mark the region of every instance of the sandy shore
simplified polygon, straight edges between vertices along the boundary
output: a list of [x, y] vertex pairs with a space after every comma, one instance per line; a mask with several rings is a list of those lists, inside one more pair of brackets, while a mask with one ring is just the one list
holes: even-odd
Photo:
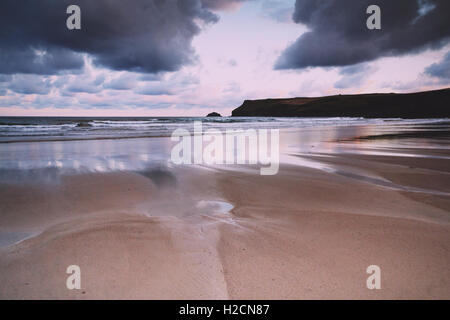
[[[447, 160], [436, 158], [343, 154], [325, 158], [318, 153], [305, 156], [302, 160], [319, 161], [324, 165], [339, 169], [334, 172], [289, 164], [282, 165], [279, 174], [272, 176], [261, 176], [250, 171], [232, 171], [215, 168], [180, 167], [167, 171], [94, 173], [63, 176], [59, 181], [42, 185], [0, 185], [0, 230], [5, 236], [0, 258], [0, 299], [110, 299], [358, 299], [423, 299], [450, 298], [450, 168]], [[66, 268], [70, 265], [80, 265], [82, 290], [66, 289]], [[381, 269], [381, 290], [368, 290], [366, 286], [366, 267], [377, 264]], [[445, 154], [447, 150], [423, 149], [422, 154]], [[234, 207], [228, 211], [212, 201], [221, 201]], [[10, 239], [25, 234], [31, 237], [18, 243]]]

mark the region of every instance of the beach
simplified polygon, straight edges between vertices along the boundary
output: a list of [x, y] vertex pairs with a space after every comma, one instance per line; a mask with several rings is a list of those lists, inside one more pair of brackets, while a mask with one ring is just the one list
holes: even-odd
[[[393, 120], [374, 123], [362, 119], [339, 126], [339, 118], [332, 121], [300, 127], [283, 123], [280, 136], [280, 166], [277, 175], [259, 175], [259, 167], [252, 165], [173, 165], [169, 156], [173, 143], [164, 132], [141, 133], [114, 139], [93, 134], [87, 139], [78, 139], [74, 133], [66, 139], [53, 135], [43, 138], [5, 135], [0, 147], [0, 299], [450, 299], [450, 126], [447, 120], [411, 121]], [[66, 286], [67, 266], [78, 265], [81, 271], [81, 290], [69, 290]], [[372, 265], [380, 266], [381, 273], [381, 289], [369, 290], [365, 283], [369, 275], [365, 270]]]

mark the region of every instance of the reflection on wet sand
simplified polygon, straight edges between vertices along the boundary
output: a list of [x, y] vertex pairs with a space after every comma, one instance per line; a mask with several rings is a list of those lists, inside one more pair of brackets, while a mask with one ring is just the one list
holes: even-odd
[[[403, 191], [434, 194], [448, 197], [450, 193], [397, 184], [366, 169], [344, 164], [339, 164], [331, 159], [346, 156], [378, 156], [380, 160], [387, 157], [433, 159], [438, 159], [446, 162], [450, 160], [450, 145], [446, 139], [450, 132], [450, 127], [432, 124], [427, 127], [423, 125], [419, 129], [415, 126], [385, 126], [381, 128], [372, 126], [344, 128], [334, 128], [330, 131], [325, 128], [313, 129], [306, 133], [291, 133], [286, 135], [284, 153], [280, 161], [288, 164], [302, 166], [320, 170], [373, 184], [379, 186]], [[443, 175], [450, 175], [450, 170], [444, 170]], [[314, 134], [319, 133], [319, 139]], [[437, 125], [440, 130], [435, 130]]]

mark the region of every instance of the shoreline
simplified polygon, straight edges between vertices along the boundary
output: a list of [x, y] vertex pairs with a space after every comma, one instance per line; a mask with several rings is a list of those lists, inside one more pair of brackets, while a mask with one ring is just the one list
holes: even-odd
[[[351, 123], [345, 122], [339, 125], [339, 122], [329, 123], [320, 123], [316, 125], [323, 128], [342, 127], [375, 126], [379, 125], [388, 127], [398, 125], [403, 126], [407, 126], [412, 124], [434, 126], [450, 124], [450, 118], [422, 118], [412, 119], [408, 118], [404, 119], [398, 118], [364, 118], [358, 117], [342, 118], [330, 117], [332, 118], [314, 117], [267, 117], [277, 124], [253, 126], [255, 123], [251, 121], [256, 117], [244, 117], [250, 121], [246, 122], [239, 121], [230, 123], [237, 124], [241, 123], [244, 124], [250, 123], [249, 128], [258, 129], [302, 130], [312, 126], [307, 123], [302, 125], [301, 121], [307, 121], [315, 120], [319, 121], [336, 120], [343, 119], [356, 121]], [[31, 135], [16, 136], [2, 135], [0, 134], [0, 138], [9, 140], [0, 140], [0, 144], [36, 142], [53, 142], [76, 141], [109, 140], [139, 139], [152, 138], [164, 138], [171, 137], [171, 133], [166, 133], [156, 132], [153, 134], [143, 133], [137, 133], [134, 135], [116, 135], [114, 136], [96, 135], [89, 136], [89, 130], [86, 135], [77, 137], [73, 136], [43, 135], [38, 135], [34, 137]], [[219, 122], [211, 122], [218, 127], [213, 126], [213, 128], [225, 131], [225, 130], [243, 129], [223, 126], [229, 124], [229, 122]], [[408, 132], [398, 133], [387, 134], [387, 137], [397, 138], [408, 137]], [[277, 119], [292, 120], [300, 121], [297, 125], [291, 124], [287, 126], [281, 122], [277, 122]], [[184, 129], [191, 130], [194, 122], [190, 122], [178, 127]], [[378, 136], [359, 137], [359, 139], [378, 139], [379, 134]], [[434, 138], [434, 133], [430, 132], [426, 132], [427, 137]], [[371, 121], [381, 120], [381, 123], [372, 123]], [[263, 122], [257, 124], [271, 123], [271, 121]], [[176, 128], [166, 129], [172, 132]], [[232, 119], [231, 115], [230, 117], [223, 117], [223, 120], [227, 118]], [[449, 132], [443, 129], [441, 133]], [[127, 116], [122, 119], [130, 119]], [[148, 117], [142, 117], [142, 119], [148, 119]], [[95, 118], [86, 118], [92, 120]], [[205, 117], [204, 120], [209, 118]]]

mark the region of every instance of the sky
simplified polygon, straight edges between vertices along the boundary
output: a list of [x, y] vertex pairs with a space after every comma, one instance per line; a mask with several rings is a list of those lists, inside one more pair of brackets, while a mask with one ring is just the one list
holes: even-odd
[[[135, 0], [131, 1], [109, 0], [40, 0], [28, 2], [26, 7], [18, 0], [2, 0], [0, 4], [0, 116], [204, 116], [213, 110], [227, 116], [246, 99], [256, 99], [379, 92], [410, 92], [450, 87], [450, 1], [446, 0], [233, 0]], [[381, 30], [369, 30], [366, 26], [368, 5], [377, 3], [381, 10]], [[81, 30], [70, 30], [66, 28], [67, 8], [72, 3], [81, 8]]]

